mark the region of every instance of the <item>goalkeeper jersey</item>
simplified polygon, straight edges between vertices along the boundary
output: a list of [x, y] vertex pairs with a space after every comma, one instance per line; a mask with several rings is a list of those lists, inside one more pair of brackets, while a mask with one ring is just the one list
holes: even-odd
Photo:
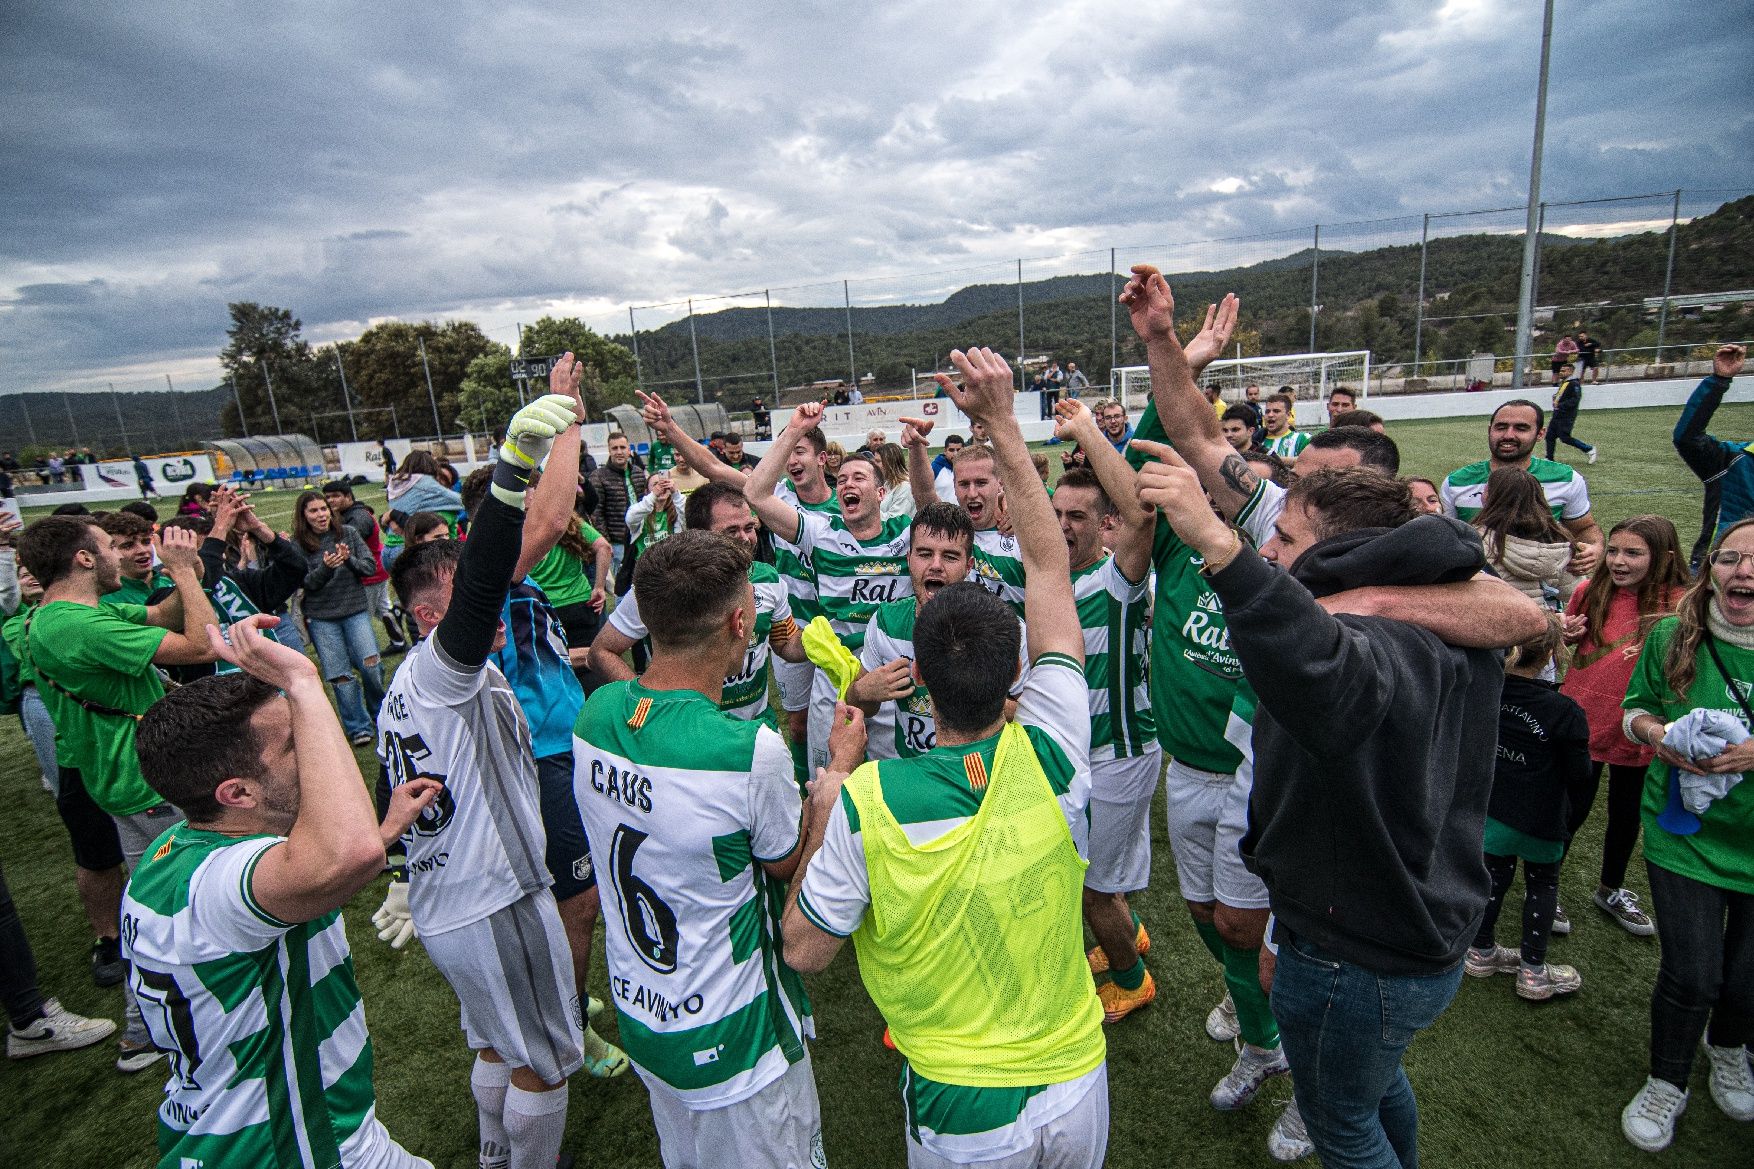
[[801, 1039], [810, 1032], [809, 1005], [800, 980], [781, 960], [778, 921], [785, 890], [760, 867], [789, 857], [800, 841], [802, 804], [789, 751], [778, 733], [763, 723], [735, 720], [697, 691], [653, 691], [633, 680], [605, 685], [588, 699], [575, 727], [575, 792], [600, 883], [611, 989], [623, 1046], [654, 1092], [667, 1092], [692, 1109], [714, 1108], [741, 1101], [774, 1081], [805, 1055]]

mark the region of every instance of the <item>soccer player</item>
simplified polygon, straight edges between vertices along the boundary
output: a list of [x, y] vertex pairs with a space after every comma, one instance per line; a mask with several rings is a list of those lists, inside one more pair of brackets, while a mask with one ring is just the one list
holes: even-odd
[[[917, 676], [913, 638], [918, 615], [926, 603], [946, 586], [971, 578], [975, 571], [974, 528], [965, 510], [954, 504], [941, 501], [927, 505], [912, 519], [907, 563], [914, 593], [880, 606], [869, 622], [860, 652], [862, 672], [848, 690], [847, 701], [865, 713], [869, 758], [912, 758], [933, 749], [937, 732], [927, 689]], [[1021, 688], [1021, 675], [1012, 692]], [[1007, 715], [1015, 707], [1008, 702]]]
[[1237, 451], [1241, 453], [1254, 449], [1253, 411], [1244, 406], [1229, 406], [1220, 417], [1220, 430], [1226, 441]]
[[[801, 433], [785, 462], [785, 476], [776, 483], [774, 493], [802, 510], [834, 515], [839, 509], [839, 500], [826, 474], [828, 441], [818, 425]], [[808, 714], [816, 667], [807, 661], [791, 662], [783, 657], [772, 665], [786, 719], [786, 728], [795, 763], [795, 773], [801, 789], [808, 776]], [[748, 474], [730, 467], [676, 424], [660, 396], [641, 392], [642, 414], [648, 426], [667, 439], [680, 458], [713, 481], [743, 485]], [[819, 613], [814, 572], [800, 548], [774, 536], [774, 566], [786, 588], [793, 617], [801, 631]]]
[[[1233, 674], [1228, 692], [1211, 685], [1203, 696], [1226, 697], [1230, 705], [1216, 715], [1219, 734], [1232, 754], [1233, 777], [1216, 826], [1199, 814], [1200, 788], [1188, 787], [1177, 797], [1175, 764], [1166, 778], [1177, 867], [1187, 896], [1187, 869], [1205, 861], [1221, 879], [1212, 918], [1225, 929], [1207, 942], [1225, 966], [1229, 997], [1208, 1019], [1208, 1032], [1215, 1037], [1264, 1026], [1255, 1011], [1265, 1009], [1252, 963], [1229, 952], [1243, 949], [1270, 972], [1272, 955], [1261, 948], [1269, 900], [1262, 880], [1242, 862], [1240, 846], [1254, 783], [1250, 738], [1257, 701], [1246, 681]], [[1174, 296], [1154, 267], [1140, 265], [1122, 295], [1151, 363], [1153, 397], [1139, 430], [1155, 438], [1168, 430], [1214, 502], [1260, 547], [1273, 537], [1287, 493], [1280, 484], [1262, 478], [1220, 437], [1195, 389], [1196, 373], [1225, 342], [1238, 310], [1233, 296], [1207, 310], [1206, 325], [1185, 353], [1174, 334]], [[1490, 649], [1533, 634], [1545, 620], [1537, 606], [1499, 581], [1477, 581], [1405, 588], [1381, 587], [1335, 593], [1323, 602], [1331, 611], [1385, 617], [1424, 627], [1453, 644]], [[1158, 653], [1186, 614], [1189, 626], [1224, 620], [1224, 608], [1206, 578], [1204, 557], [1188, 548], [1162, 520], [1158, 539], [1159, 591], [1153, 629], [1153, 696], [1160, 735], [1179, 734], [1196, 749], [1212, 752], [1210, 707], [1187, 717], [1180, 704], [1159, 702], [1179, 657]], [[1318, 434], [1304, 455], [1305, 470], [1362, 467], [1388, 478], [1399, 468], [1394, 442], [1365, 428], [1345, 427]], [[1165, 548], [1181, 548], [1198, 568], [1201, 586], [1209, 590], [1193, 612], [1162, 592], [1165, 572], [1186, 563], [1182, 555], [1162, 558]], [[1295, 1098], [1275, 1123], [1267, 1142], [1277, 1158], [1292, 1159], [1307, 1143]], [[1245, 1056], [1213, 1093], [1214, 1103], [1252, 1096], [1248, 1084], [1265, 1064]], [[1237, 663], [1226, 628], [1222, 642], [1231, 663]], [[1177, 821], [1188, 826], [1185, 851]], [[1198, 926], [1203, 915], [1188, 898]], [[1254, 904], [1236, 904], [1245, 894]]]
[[[756, 598], [754, 635], [736, 672], [725, 677], [720, 700], [721, 708], [738, 719], [774, 722], [769, 710], [770, 663], [775, 656], [786, 662], [807, 664], [801, 632], [792, 615], [788, 590], [774, 567], [751, 559], [748, 576]], [[710, 482], [690, 494], [685, 509], [685, 529], [715, 532], [746, 544], [754, 555], [760, 526], [743, 495], [741, 484]], [[635, 587], [621, 599], [609, 621], [590, 647], [590, 664], [600, 677], [610, 681], [628, 681], [636, 677], [622, 656], [649, 635]]]
[[375, 1116], [372, 1050], [340, 909], [383, 870], [386, 846], [430, 807], [442, 788], [433, 778], [417, 778], [399, 789], [382, 826], [314, 662], [262, 633], [279, 619], [257, 614], [210, 635], [214, 653], [245, 671], [200, 679], [165, 696], [140, 718], [137, 739], [141, 768], [151, 787], [188, 818], [160, 836], [127, 885], [122, 915], [123, 947], [154, 1044], [171, 1055], [170, 1075], [158, 1113], [158, 1151], [163, 1165], [345, 1166], [349, 1169], [431, 1169], [398, 1145]]
[[[132, 870], [155, 838], [179, 818], [179, 813], [148, 786], [142, 776], [134, 743], [136, 719], [166, 693], [156, 667], [200, 664], [215, 660], [204, 629], [216, 620], [200, 580], [196, 533], [172, 528], [158, 536], [157, 553], [176, 590], [173, 596], [154, 606], [101, 604], [101, 598], [120, 587], [120, 556], [105, 533], [87, 518], [50, 516], [32, 523], [19, 538], [18, 561], [45, 587], [41, 605], [26, 615], [14, 644], [34, 674], [40, 694], [57, 730], [57, 756], [63, 767], [58, 805], [78, 804], [82, 792], [113, 819], [123, 862]], [[140, 1071], [160, 1057], [151, 1047], [130, 991], [117, 1065], [124, 1072]], [[114, 841], [90, 833], [80, 847], [104, 855], [100, 869], [109, 870]]]
[[922, 610], [915, 631], [919, 670], [931, 694], [938, 727], [937, 747], [919, 758], [868, 762], [851, 775], [825, 770], [811, 790], [805, 849], [783, 919], [786, 959], [797, 970], [821, 971], [851, 935], [862, 979], [887, 1020], [902, 1056], [908, 1164], [915, 1167], [1002, 1162], [1054, 1168], [1102, 1165], [1107, 1144], [1108, 1096], [1102, 1013], [1083, 954], [1080, 898], [1089, 783], [1089, 721], [1079, 629], [1066, 549], [1011, 408], [1015, 390], [1006, 361], [986, 349], [950, 355], [963, 377], [961, 388], [939, 379], [958, 406], [987, 425], [1032, 582], [1025, 599], [1031, 671], [1013, 722], [1003, 716], [1022, 632], [1014, 613], [985, 591], [965, 582], [945, 588]]
[[1267, 452], [1276, 455], [1295, 469], [1298, 457], [1309, 444], [1310, 436], [1291, 427], [1293, 400], [1289, 394], [1281, 392], [1267, 398], [1263, 409], [1266, 437], [1262, 445]]
[[[813, 401], [796, 407], [785, 428], [745, 482], [745, 496], [764, 525], [779, 539], [795, 546], [815, 577], [818, 607], [846, 648], [858, 653], [869, 621], [880, 604], [911, 595], [912, 583], [907, 571], [909, 520], [904, 516], [881, 518], [881, 500], [886, 491], [881, 473], [868, 457], [846, 456], [837, 477], [838, 514], [818, 512], [775, 495], [782, 468], [792, 459], [803, 436], [817, 426], [823, 406]], [[834, 706], [833, 686], [824, 671], [813, 670], [807, 729], [810, 770], [827, 763], [827, 737]], [[932, 499], [930, 493], [915, 498]]]
[[1098, 944], [1086, 954], [1093, 972], [1113, 975], [1099, 990], [1106, 1023], [1116, 1022], [1153, 1001], [1157, 988], [1140, 955], [1139, 939], [1148, 938], [1127, 897], [1146, 888], [1150, 873], [1150, 804], [1163, 766], [1146, 682], [1149, 587], [1155, 513], [1138, 505], [1133, 472], [1123, 456], [1101, 441], [1089, 411], [1075, 399], [1062, 405], [1055, 434], [1090, 451], [1091, 468], [1066, 471], [1051, 499], [1068, 550], [1075, 598], [1086, 651], [1084, 667], [1091, 724], [1090, 866], [1084, 880], [1083, 911]]
[[[1021, 618], [1026, 577], [1016, 538], [999, 529], [1005, 510], [1004, 491], [997, 476], [995, 460], [990, 445], [982, 444], [962, 448], [953, 464], [955, 501], [968, 515], [974, 527], [973, 579], [1010, 605]], [[936, 499], [936, 485], [927, 456], [927, 438], [933, 426], [932, 420], [903, 417], [902, 444], [908, 448], [910, 485], [917, 501]]]
[[1357, 399], [1354, 391], [1347, 387], [1339, 386], [1330, 391], [1327, 403], [1327, 415], [1330, 426], [1335, 425], [1334, 420], [1340, 415], [1357, 409]]
[[1587, 576], [1599, 561], [1605, 538], [1593, 517], [1587, 486], [1582, 476], [1570, 465], [1535, 457], [1532, 452], [1544, 433], [1544, 410], [1534, 402], [1518, 399], [1501, 404], [1490, 417], [1488, 430], [1489, 458], [1452, 471], [1439, 486], [1445, 514], [1471, 523], [1482, 507], [1486, 482], [1492, 470], [1506, 466], [1528, 470], [1541, 483], [1547, 501], [1557, 520], [1573, 537], [1575, 551], [1568, 568], [1575, 576]]
[[[409, 546], [394, 564], [392, 586], [422, 635], [395, 675], [379, 716], [379, 753], [395, 788], [426, 775], [441, 779], [446, 789], [407, 834], [408, 911], [431, 959], [461, 1001], [464, 1033], [477, 1056], [470, 1082], [478, 1105], [482, 1157], [489, 1160], [508, 1148], [513, 1169], [547, 1169], [555, 1163], [565, 1129], [567, 1078], [584, 1065], [583, 1018], [569, 943], [550, 888], [538, 776], [528, 724], [512, 687], [488, 657], [506, 637], [500, 616], [519, 559], [528, 475], [577, 415], [576, 398], [549, 393], [512, 417], [488, 493], [471, 517], [470, 536], [460, 555], [451, 540]], [[551, 374], [551, 384], [577, 381], [577, 367], [568, 353]]]
[[741, 670], [758, 623], [749, 541], [691, 528], [658, 544], [635, 564], [634, 579], [654, 651], [640, 679], [608, 683], [589, 696], [575, 729], [575, 791], [604, 883], [603, 907], [612, 993], [624, 1044], [648, 1090], [664, 1163], [671, 1167], [718, 1165], [798, 1169], [823, 1164], [818, 1100], [805, 1038], [814, 1033], [801, 981], [781, 963], [775, 946], [780, 883], [791, 880], [801, 849], [800, 798], [786, 745], [765, 721], [735, 718], [721, 707], [725, 679]]

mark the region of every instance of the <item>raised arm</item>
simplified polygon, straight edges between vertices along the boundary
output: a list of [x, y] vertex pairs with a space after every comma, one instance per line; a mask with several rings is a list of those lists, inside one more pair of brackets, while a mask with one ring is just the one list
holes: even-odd
[[[1223, 439], [1214, 410], [1199, 392], [1192, 367], [1174, 331], [1174, 297], [1165, 279], [1151, 265], [1137, 265], [1120, 298], [1127, 308], [1136, 332], [1146, 344], [1152, 389], [1152, 403], [1138, 429], [1145, 437], [1152, 414], [1177, 452], [1198, 475], [1203, 486], [1226, 516], [1235, 516], [1257, 488], [1258, 480], [1243, 458]], [[1232, 296], [1210, 313], [1227, 315], [1233, 323], [1236, 303]], [[1201, 331], [1202, 353], [1211, 346], [1207, 332]]]
[[667, 405], [660, 396], [642, 391], [635, 391], [642, 407], [642, 418], [650, 430], [672, 446], [679, 460], [709, 480], [742, 488], [749, 473], [740, 468], [733, 467], [721, 460], [707, 447], [676, 423]]
[[1031, 662], [1048, 653], [1061, 653], [1081, 663], [1084, 659], [1084, 642], [1073, 593], [1067, 548], [1013, 410], [1015, 391], [1012, 372], [1004, 359], [989, 349], [975, 348], [966, 353], [953, 349], [950, 359], [964, 377], [960, 388], [946, 375], [937, 375], [941, 387], [968, 416], [984, 425], [992, 442], [995, 465], [1006, 500], [1028, 582], [1025, 592], [1025, 621]]
[[746, 499], [757, 516], [774, 534], [789, 543], [797, 543], [801, 533], [802, 521], [796, 508], [775, 496], [774, 492], [778, 485], [790, 452], [806, 432], [819, 424], [822, 411], [821, 402], [806, 402], [795, 409], [787, 424], [747, 478], [743, 488]]
[[1057, 403], [1055, 436], [1063, 441], [1075, 442], [1086, 451], [1090, 467], [1117, 513], [1119, 526], [1111, 545], [1117, 566], [1128, 581], [1143, 581], [1151, 566], [1152, 543], [1155, 532], [1156, 511], [1142, 504], [1138, 497], [1135, 474], [1124, 456], [1105, 440], [1088, 408], [1081, 400], [1074, 398]]
[[1691, 395], [1673, 431], [1673, 442], [1678, 452], [1697, 477], [1708, 480], [1722, 473], [1742, 453], [1739, 445], [1720, 441], [1706, 432], [1711, 420], [1729, 389], [1733, 378], [1744, 368], [1746, 347], [1731, 344], [1720, 347], [1714, 355], [1712, 375], [1704, 379]]
[[930, 420], [903, 416], [902, 421], [901, 445], [907, 450], [909, 482], [917, 510], [938, 499], [928, 446], [928, 437], [935, 424]]
[[[551, 393], [525, 406], [512, 418], [494, 470], [492, 486], [478, 509], [453, 580], [451, 602], [433, 634], [450, 660], [465, 668], [479, 668], [489, 655], [521, 548], [525, 498], [531, 471], [544, 459], [557, 436], [578, 422], [577, 400]], [[569, 352], [560, 363], [570, 366], [574, 360]]]
[[[572, 517], [582, 440], [579, 427], [568, 428], [557, 436], [544, 464], [542, 476], [533, 490], [529, 491], [520, 552], [514, 578], [519, 581], [552, 550], [566, 531]], [[559, 363], [550, 372], [550, 393], [578, 400], [581, 366], [575, 362], [563, 372]]]
[[265, 912], [284, 923], [308, 922], [341, 906], [379, 874], [386, 858], [370, 793], [326, 695], [321, 676], [312, 660], [263, 634], [279, 620], [268, 615], [253, 615], [231, 626], [223, 639], [216, 627], [202, 632], [209, 643], [209, 658], [220, 657], [282, 691], [290, 709], [292, 743], [300, 795], [298, 811], [284, 842], [268, 848], [251, 872], [249, 893]]
[[[155, 540], [161, 562], [176, 588], [174, 603], [181, 606], [181, 629], [167, 634], [153, 658], [155, 665], [189, 665], [213, 662], [215, 655], [207, 635], [207, 627], [218, 622], [201, 582], [199, 550], [200, 536], [192, 530], [172, 527], [162, 530]], [[164, 606], [154, 606], [149, 612], [149, 620], [155, 610], [161, 610]]]

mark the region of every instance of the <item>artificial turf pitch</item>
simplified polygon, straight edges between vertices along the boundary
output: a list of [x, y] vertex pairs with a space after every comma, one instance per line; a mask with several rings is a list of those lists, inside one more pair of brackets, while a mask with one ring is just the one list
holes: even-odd
[[[1633, 1149], [1619, 1133], [1619, 1113], [1646, 1076], [1649, 997], [1657, 966], [1657, 941], [1628, 936], [1592, 905], [1604, 814], [1600, 801], [1562, 871], [1561, 894], [1576, 929], [1553, 943], [1550, 960], [1575, 965], [1584, 977], [1580, 993], [1538, 1005], [1516, 998], [1512, 978], [1466, 979], [1452, 1007], [1409, 1050], [1405, 1063], [1421, 1106], [1421, 1157], [1430, 1167], [1562, 1164], [1569, 1166], [1754, 1165], [1754, 1127], [1729, 1122], [1708, 1098], [1703, 1058], [1673, 1147], [1654, 1158]], [[1109, 1028], [1110, 1166], [1227, 1167], [1269, 1165], [1265, 1137], [1290, 1088], [1278, 1079], [1240, 1113], [1216, 1113], [1205, 1096], [1234, 1060], [1231, 1047], [1208, 1040], [1202, 1021], [1223, 993], [1219, 969], [1199, 943], [1180, 902], [1158, 794], [1154, 815], [1152, 888], [1132, 900], [1151, 930], [1154, 1005]], [[381, 878], [357, 896], [345, 913], [375, 1050], [379, 1115], [402, 1145], [445, 1169], [474, 1166], [476, 1119], [456, 1001], [417, 942], [398, 954], [377, 940], [368, 919], [384, 898]], [[130, 1078], [113, 1070], [113, 1042], [80, 1051], [0, 1064], [0, 1163], [11, 1169], [147, 1166], [155, 1163], [154, 1122], [165, 1064]], [[0, 860], [38, 960], [41, 985], [77, 1012], [120, 1019], [122, 992], [93, 988], [86, 959], [90, 940], [75, 896], [69, 846], [16, 719], [0, 719], [0, 793], [9, 809]], [[809, 980], [819, 1035], [812, 1051], [830, 1163], [843, 1166], [898, 1166], [904, 1164], [897, 1056], [881, 1047], [882, 1021], [865, 995], [849, 946], [827, 971]], [[1699, 486], [1674, 453], [1668, 435], [1679, 408], [1583, 411], [1576, 432], [1602, 448], [1601, 462], [1585, 469], [1602, 527], [1641, 511], [1665, 514], [1677, 523], [1685, 551], [1698, 531]], [[656, 1167], [660, 1161], [644, 1088], [631, 1072], [613, 1081], [573, 1081], [566, 1146], [586, 1166]], [[1392, 423], [1407, 472], [1434, 477], [1485, 455], [1483, 419]], [[1754, 405], [1730, 404], [1720, 411], [1715, 433], [1754, 439]], [[258, 511], [279, 529], [289, 526], [293, 492], [258, 496]], [[1513, 889], [1499, 938], [1513, 945], [1520, 892]], [[599, 934], [590, 991], [609, 1000]], [[1635, 858], [1628, 882], [1650, 904], [1642, 862]], [[362, 488], [361, 499], [381, 508], [381, 491]], [[357, 753], [369, 778], [376, 767], [364, 750]], [[613, 1041], [615, 1026], [606, 1013], [601, 1029]]]

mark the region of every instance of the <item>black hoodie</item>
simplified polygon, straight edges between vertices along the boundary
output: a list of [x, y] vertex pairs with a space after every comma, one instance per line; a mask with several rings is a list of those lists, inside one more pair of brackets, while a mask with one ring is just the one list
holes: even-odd
[[1395, 529], [1363, 529], [1321, 542], [1283, 573], [1247, 548], [1210, 580], [1225, 609], [1231, 643], [1259, 700], [1254, 723], [1254, 781], [1242, 858], [1265, 881], [1276, 917], [1294, 933], [1357, 965], [1391, 976], [1436, 973], [1453, 967], [1471, 943], [1488, 899], [1490, 884], [1482, 853], [1484, 820], [1492, 785], [1503, 670], [1498, 652], [1451, 647], [1420, 627], [1382, 618], [1329, 615], [1314, 598], [1362, 586], [1435, 584], [1468, 580], [1485, 564], [1481, 541], [1472, 528], [1442, 516], [1423, 516]]

